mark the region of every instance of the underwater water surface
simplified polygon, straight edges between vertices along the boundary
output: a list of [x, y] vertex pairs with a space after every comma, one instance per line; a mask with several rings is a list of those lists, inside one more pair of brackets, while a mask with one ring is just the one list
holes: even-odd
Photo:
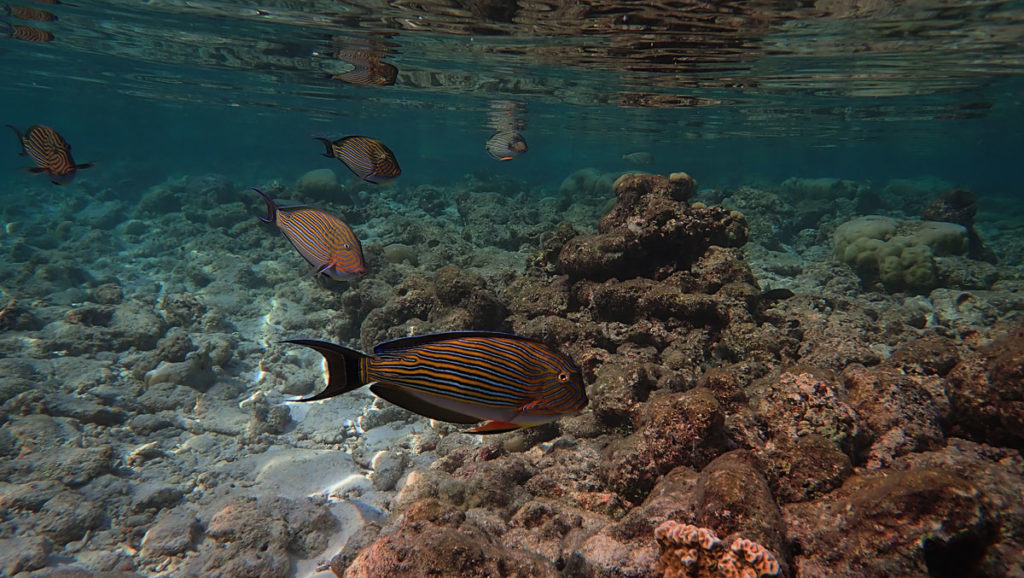
[[[0, 106], [8, 133], [0, 170], [0, 575], [44, 576], [64, 570], [169, 576], [458, 575], [698, 576], [755, 574], [797, 576], [1022, 576], [1024, 461], [1024, 199], [1019, 167], [1024, 154], [1024, 1], [795, 2], [328, 1], [23, 1], [0, 13]], [[291, 339], [337, 342], [334, 378], [363, 355], [422, 355], [411, 376], [378, 360], [378, 373], [347, 374], [352, 384], [385, 383], [312, 403], [293, 403], [323, 390], [327, 366]], [[481, 331], [482, 338], [392, 340], [458, 331]], [[549, 378], [573, 383], [571, 405]], [[514, 415], [493, 407], [508, 396], [517, 399]], [[452, 545], [473, 544], [464, 561]]]

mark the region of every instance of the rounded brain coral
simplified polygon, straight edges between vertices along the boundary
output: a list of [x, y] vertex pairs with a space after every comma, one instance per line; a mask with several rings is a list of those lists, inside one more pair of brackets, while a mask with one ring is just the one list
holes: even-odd
[[965, 255], [969, 248], [969, 236], [966, 228], [957, 224], [923, 221], [900, 221], [887, 217], [873, 215], [855, 218], [839, 226], [834, 235], [834, 254], [837, 259], [852, 266], [867, 286], [879, 281], [889, 291], [909, 290], [926, 291], [937, 287], [940, 281], [935, 256]]

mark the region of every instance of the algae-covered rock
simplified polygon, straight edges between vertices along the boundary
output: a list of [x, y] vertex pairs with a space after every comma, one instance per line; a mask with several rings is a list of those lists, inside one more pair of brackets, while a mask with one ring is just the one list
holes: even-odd
[[611, 211], [598, 222], [598, 235], [577, 236], [567, 240], [558, 257], [557, 271], [568, 275], [572, 281], [586, 278], [595, 281], [603, 281], [611, 278], [626, 279], [642, 276], [659, 277], [667, 271], [686, 270], [705, 253], [710, 246], [739, 247], [747, 241], [747, 228], [743, 215], [725, 208], [686, 204], [695, 186], [693, 179], [684, 173], [675, 173], [669, 177], [643, 174], [625, 174], [615, 181], [614, 190], [617, 200]]

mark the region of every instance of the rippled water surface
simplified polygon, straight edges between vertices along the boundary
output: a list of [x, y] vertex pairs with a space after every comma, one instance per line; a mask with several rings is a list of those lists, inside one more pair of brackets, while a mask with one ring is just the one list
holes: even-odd
[[[5, 115], [9, 123], [56, 123], [102, 160], [212, 170], [240, 176], [267, 168], [268, 158], [285, 167], [308, 158], [310, 136], [370, 133], [386, 140], [410, 165], [405, 181], [445, 179], [481, 167], [498, 170], [481, 151], [496, 108], [514, 105], [534, 154], [516, 164], [521, 176], [557, 179], [576, 166], [597, 165], [637, 150], [654, 152], [655, 170], [690, 170], [726, 184], [739, 172], [779, 178], [795, 174], [879, 178], [930, 173], [992, 189], [1012, 183], [1000, 169], [1019, 155], [1023, 50], [1024, 2], [662, 2], [646, 3], [491, 1], [483, 2], [181, 2], [159, 0], [30, 5], [58, 17], [50, 22], [9, 17], [7, 22], [49, 31], [50, 42], [32, 42], [13, 37], [2, 41]], [[360, 63], [384, 75], [385, 82], [350, 82]]]

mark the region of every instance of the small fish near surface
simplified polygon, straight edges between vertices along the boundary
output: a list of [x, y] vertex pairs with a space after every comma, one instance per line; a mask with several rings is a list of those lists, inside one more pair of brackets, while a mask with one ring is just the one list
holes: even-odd
[[20, 24], [12, 24], [4, 21], [0, 21], [0, 34], [5, 34], [10, 38], [26, 42], [39, 43], [47, 43], [53, 41], [55, 37], [51, 32], [42, 29]]
[[324, 275], [335, 280], [350, 280], [358, 277], [367, 271], [360, 243], [349, 226], [337, 217], [323, 210], [307, 205], [280, 206], [268, 195], [260, 189], [252, 188], [265, 200], [268, 213], [267, 217], [259, 217], [264, 223], [273, 224], [280, 229], [299, 253], [314, 267], [316, 276]]
[[379, 141], [369, 137], [353, 135], [331, 141], [325, 138], [315, 138], [325, 144], [326, 150], [323, 156], [340, 160], [357, 176], [365, 181], [376, 184], [384, 184], [400, 176], [401, 170], [393, 152], [389, 148]]
[[3, 4], [2, 10], [7, 15], [22, 20], [41, 22], [45, 22], [57, 20], [57, 16], [51, 12], [37, 8], [19, 5]]
[[627, 162], [635, 165], [646, 166], [650, 165], [654, 163], [654, 158], [651, 153], [644, 151], [640, 151], [636, 152], [621, 155], [621, 159]]
[[76, 164], [73, 159], [70, 146], [63, 137], [52, 128], [42, 125], [32, 125], [23, 134], [13, 125], [8, 124], [18, 137], [23, 149], [21, 155], [31, 157], [37, 166], [29, 169], [32, 173], [45, 173], [53, 184], [62, 185], [70, 183], [75, 177], [77, 170], [90, 167], [92, 163]]
[[518, 131], [503, 131], [495, 134], [488, 140], [485, 146], [488, 153], [496, 160], [505, 161], [511, 160], [527, 152], [528, 148], [525, 138]]
[[297, 401], [322, 400], [349, 392], [367, 384], [375, 395], [427, 418], [457, 424], [485, 423], [467, 431], [481, 434], [500, 433], [542, 424], [582, 411], [589, 404], [580, 369], [568, 356], [541, 342], [511, 334], [492, 332], [457, 331], [402, 338], [377, 344], [372, 356], [326, 341], [298, 339], [284, 341], [313, 348], [325, 358], [328, 370], [327, 387], [317, 395]]
[[394, 85], [397, 78], [398, 70], [394, 65], [382, 61], [377, 53], [370, 50], [348, 48], [337, 52], [337, 58], [353, 66], [352, 70], [332, 76], [333, 79], [340, 80], [357, 85], [380, 87]]

